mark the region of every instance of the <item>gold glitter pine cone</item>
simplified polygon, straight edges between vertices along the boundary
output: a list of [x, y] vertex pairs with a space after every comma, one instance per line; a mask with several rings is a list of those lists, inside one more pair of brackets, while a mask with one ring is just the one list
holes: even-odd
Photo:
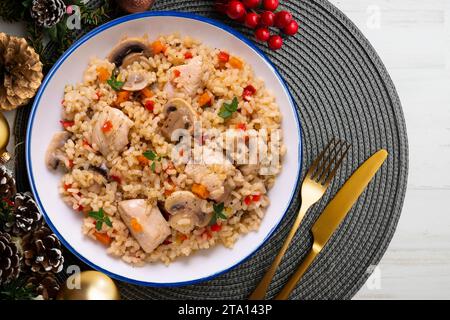
[[31, 46], [29, 46], [25, 39], [11, 36], [4, 33], [0, 33], [0, 109], [5, 110], [11, 110], [26, 104], [34, 97], [41, 83], [43, 76], [42, 69], [43, 65], [40, 61], [40, 57]]

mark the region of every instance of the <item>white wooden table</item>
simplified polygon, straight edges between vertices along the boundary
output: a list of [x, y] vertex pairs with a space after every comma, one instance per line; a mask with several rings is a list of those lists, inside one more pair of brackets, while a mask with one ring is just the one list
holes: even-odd
[[[330, 0], [339, 8], [350, 17], [363, 32], [373, 45], [385, 63], [396, 86], [402, 102], [408, 128], [410, 151], [410, 170], [407, 196], [398, 228], [391, 245], [374, 274], [354, 299], [450, 299], [450, 293], [450, 35], [450, 0]], [[21, 35], [24, 28], [18, 24], [9, 25], [0, 21], [0, 31]], [[7, 112], [7, 116], [12, 126], [14, 112]]]

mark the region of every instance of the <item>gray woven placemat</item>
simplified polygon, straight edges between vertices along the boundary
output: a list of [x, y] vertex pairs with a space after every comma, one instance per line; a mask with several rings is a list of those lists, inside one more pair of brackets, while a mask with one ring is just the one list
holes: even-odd
[[[349, 299], [359, 290], [383, 255], [394, 233], [401, 211], [405, 193], [408, 165], [408, 151], [406, 130], [400, 102], [392, 82], [384, 66], [368, 41], [346, 16], [325, 0], [282, 1], [300, 22], [300, 33], [287, 41], [281, 51], [272, 52], [261, 46], [286, 80], [297, 105], [303, 129], [303, 147], [304, 161], [303, 174], [313, 159], [332, 137], [339, 137], [353, 143], [353, 148], [334, 181], [331, 190], [308, 214], [271, 285], [268, 296], [273, 297], [280, 289], [308, 250], [311, 243], [309, 229], [326, 204], [355, 169], [376, 150], [383, 148], [389, 150], [389, 159], [347, 217], [322, 254], [312, 266], [291, 296], [295, 299]], [[261, 277], [280, 247], [289, 230], [299, 206], [298, 195], [281, 226], [270, 240], [248, 261], [222, 276], [200, 284], [176, 288], [148, 288], [119, 283], [124, 299], [241, 299], [247, 297]], [[186, 1], [158, 0], [153, 10], [166, 10], [187, 11], [222, 20], [251, 36], [250, 32], [216, 14], [213, 10], [211, 1]], [[17, 178], [21, 190], [27, 189], [23, 148], [19, 146]], [[28, 110], [21, 109], [16, 120], [16, 134], [19, 140], [23, 140]]]

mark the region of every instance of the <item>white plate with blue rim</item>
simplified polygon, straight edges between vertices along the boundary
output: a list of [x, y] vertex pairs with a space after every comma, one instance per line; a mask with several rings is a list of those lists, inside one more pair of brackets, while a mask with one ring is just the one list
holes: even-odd
[[[302, 161], [301, 146], [301, 129], [299, 120], [292, 98], [281, 76], [269, 60], [252, 42], [236, 31], [216, 21], [192, 14], [175, 12], [146, 12], [127, 16], [114, 20], [93, 30], [75, 43], [56, 63], [46, 77], [35, 99], [28, 125], [26, 144], [26, 155], [28, 174], [34, 196], [48, 224], [65, 246], [81, 260], [96, 269], [116, 279], [135, 284], [160, 287], [188, 285], [213, 278], [235, 267], [250, 257], [268, 240], [280, 223], [292, 202], [299, 179]], [[59, 108], [66, 84], [76, 83], [82, 81], [82, 74], [92, 56], [106, 57], [113, 47], [125, 36], [139, 37], [147, 33], [150, 38], [175, 32], [193, 37], [212, 47], [223, 48], [229, 52], [239, 56], [252, 65], [257, 77], [261, 77], [267, 86], [274, 94], [283, 116], [282, 129], [287, 152], [283, 162], [283, 169], [269, 193], [271, 203], [258, 231], [240, 236], [231, 250], [219, 245], [207, 250], [200, 250], [187, 257], [177, 259], [168, 266], [161, 263], [154, 263], [139, 267], [134, 267], [118, 258], [108, 255], [104, 247], [83, 235], [81, 229], [82, 219], [64, 203], [58, 192], [61, 176], [48, 170], [45, 164], [46, 148], [54, 133], [60, 131], [61, 110]]]

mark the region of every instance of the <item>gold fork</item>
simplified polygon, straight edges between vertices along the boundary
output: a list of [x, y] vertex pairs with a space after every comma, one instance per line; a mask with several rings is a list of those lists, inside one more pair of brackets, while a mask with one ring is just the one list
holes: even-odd
[[322, 197], [330, 184], [351, 145], [341, 140], [333, 138], [326, 147], [315, 160], [308, 171], [302, 185], [301, 194], [301, 206], [296, 219], [282, 247], [264, 276], [254, 291], [249, 298], [251, 300], [260, 300], [264, 299], [268, 288], [277, 269], [304, 217], [308, 209]]

